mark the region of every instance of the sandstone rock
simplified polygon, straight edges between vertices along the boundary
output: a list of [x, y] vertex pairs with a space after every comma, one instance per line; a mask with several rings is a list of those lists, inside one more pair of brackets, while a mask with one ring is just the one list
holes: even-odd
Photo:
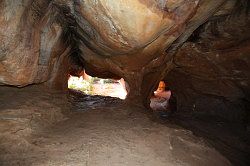
[[174, 57], [174, 62], [176, 66], [165, 78], [169, 83], [177, 98], [179, 110], [193, 110], [189, 113], [200, 113], [218, 116], [233, 121], [249, 121], [249, 114], [248, 110], [250, 98], [249, 97], [250, 91], [249, 87], [250, 83], [249, 81], [250, 53], [250, 47], [248, 32], [250, 23], [248, 18], [243, 14], [240, 18], [233, 16], [226, 19], [214, 20], [201, 27], [199, 34], [196, 35], [197, 40], [193, 40], [185, 43]]
[[[210, 113], [217, 114], [221, 108], [221, 116], [229, 110], [229, 120], [243, 116], [246, 105], [249, 101], [249, 16], [247, 12], [249, 3], [242, 0], [155, 0], [84, 0], [80, 1], [60, 0], [37, 0], [11, 1], [5, 0], [0, 2], [0, 85], [26, 86], [30, 84], [43, 83], [51, 87], [63, 89], [67, 87], [68, 74], [81, 75], [85, 69], [87, 73], [98, 77], [119, 79], [123, 77], [129, 86], [130, 92], [126, 101], [142, 104], [149, 107], [149, 100], [155, 88], [162, 79], [169, 81], [178, 100], [178, 109], [197, 110], [207, 110], [205, 104], [208, 100], [211, 106]], [[236, 111], [240, 106], [242, 111]]]

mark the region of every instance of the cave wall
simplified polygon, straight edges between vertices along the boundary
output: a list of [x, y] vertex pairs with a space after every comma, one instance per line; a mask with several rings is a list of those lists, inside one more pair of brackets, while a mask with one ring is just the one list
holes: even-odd
[[0, 79], [0, 84], [5, 85], [11, 85], [20, 87], [36, 83], [42, 83], [52, 79], [52, 75], [60, 72], [58, 67], [62, 61], [60, 57], [65, 55], [65, 50], [71, 46], [63, 44], [64, 39], [63, 35], [65, 30], [62, 26], [61, 21], [58, 20], [60, 13], [56, 7], [51, 5], [51, 0], [37, 0], [33, 1], [29, 0], [21, 1], [15, 0], [11, 1], [5, 0], [0, 2]]
[[230, 16], [225, 16], [221, 18], [214, 18], [198, 29], [182, 47], [178, 51], [175, 55], [173, 61], [175, 66], [165, 77], [177, 99], [178, 105], [178, 110], [189, 114], [208, 115], [215, 116], [232, 121], [236, 121], [240, 122], [249, 123], [250, 83], [249, 79], [250, 75], [250, 37], [249, 33], [250, 26], [249, 15], [242, 12]]

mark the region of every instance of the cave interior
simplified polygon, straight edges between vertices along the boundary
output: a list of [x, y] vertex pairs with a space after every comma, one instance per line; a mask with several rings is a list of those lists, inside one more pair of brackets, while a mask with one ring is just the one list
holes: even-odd
[[[151, 165], [250, 165], [250, 1], [246, 0], [112, 0], [4, 0], [0, 2], [0, 151], [0, 165], [78, 165]], [[123, 87], [123, 100], [115, 97], [93, 96], [77, 90], [68, 89], [69, 77], [84, 77], [86, 74], [103, 79], [113, 79]], [[167, 114], [153, 110], [150, 103], [161, 81], [165, 82], [171, 94], [168, 104]], [[170, 144], [170, 150], [164, 151], [165, 138]], [[141, 150], [153, 152], [148, 157]], [[151, 135], [154, 140], [159, 140], [159, 144], [150, 141]], [[127, 140], [128, 149], [120, 139]], [[57, 138], [66, 136], [60, 141], [56, 143]], [[74, 149], [74, 146], [89, 150]], [[66, 153], [72, 148], [72, 155]], [[90, 145], [92, 140], [96, 146]], [[185, 153], [194, 154], [189, 156]]]

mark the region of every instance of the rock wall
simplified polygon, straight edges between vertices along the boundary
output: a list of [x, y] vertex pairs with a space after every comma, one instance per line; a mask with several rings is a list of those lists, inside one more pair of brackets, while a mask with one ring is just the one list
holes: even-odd
[[170, 85], [174, 92], [178, 102], [178, 110], [187, 111], [187, 113], [196, 114], [201, 114], [218, 116], [232, 121], [249, 122], [250, 84], [250, 46], [250, 36], [248, 32], [250, 28], [250, 21], [248, 16], [244, 13], [236, 13], [230, 16], [225, 16], [222, 18], [214, 18], [197, 30], [190, 39], [190, 40], [183, 45], [174, 56], [173, 62], [175, 66], [173, 70], [166, 75], [165, 79]]
[[5, 0], [0, 2], [1, 9], [0, 14], [0, 83], [6, 85], [23, 86], [35, 83], [40, 83], [48, 81], [52, 77], [53, 73], [58, 73], [56, 66], [60, 61], [60, 57], [68, 49], [69, 45], [62, 44], [63, 40], [63, 35], [67, 29], [62, 27], [62, 23], [58, 19], [60, 16], [60, 11], [54, 6], [52, 6], [49, 0], [45, 1], [39, 0], [33, 1], [29, 0], [21, 1], [11, 1]]

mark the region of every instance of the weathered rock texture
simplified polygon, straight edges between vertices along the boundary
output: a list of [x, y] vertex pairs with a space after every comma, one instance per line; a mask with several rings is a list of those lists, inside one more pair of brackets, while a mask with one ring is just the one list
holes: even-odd
[[63, 38], [64, 34], [66, 34], [68, 27], [68, 23], [62, 14], [65, 11], [60, 11], [56, 6], [52, 5], [50, 1], [32, 1], [28, 0], [22, 1], [10, 1], [6, 0], [0, 2], [1, 9], [0, 14], [0, 70], [0, 79], [1, 84], [9, 85], [22, 86], [35, 83], [50, 82], [54, 84], [61, 79], [58, 74], [62, 75], [68, 72], [67, 69], [63, 72], [61, 71], [67, 68], [67, 57], [71, 51], [70, 46]]
[[215, 17], [197, 30], [193, 35], [177, 52], [174, 56], [173, 61], [175, 67], [166, 75], [165, 80], [169, 83], [177, 98], [178, 102], [178, 110], [192, 110], [193, 113], [198, 113], [214, 115], [235, 121], [249, 121], [250, 83], [250, 43], [249, 39], [250, 21], [245, 17], [247, 16], [243, 13], [235, 13], [234, 15], [221, 17]]
[[244, 108], [249, 101], [249, 34], [249, 20], [247, 8], [250, 2], [242, 0], [117, 0], [36, 0], [11, 1], [5, 0], [0, 2], [0, 84], [5, 85], [24, 86], [36, 83], [44, 83], [50, 87], [65, 88], [67, 84], [67, 78], [69, 73], [73, 75], [80, 75], [84, 69], [90, 75], [106, 78], [124, 78], [129, 85], [130, 89], [127, 100], [136, 103], [143, 103], [147, 106], [153, 91], [161, 79], [166, 79], [170, 84], [178, 101], [178, 110], [202, 110], [208, 112], [207, 102], [210, 106], [209, 112], [217, 115], [227, 113], [229, 119], [241, 119], [248, 108]]

